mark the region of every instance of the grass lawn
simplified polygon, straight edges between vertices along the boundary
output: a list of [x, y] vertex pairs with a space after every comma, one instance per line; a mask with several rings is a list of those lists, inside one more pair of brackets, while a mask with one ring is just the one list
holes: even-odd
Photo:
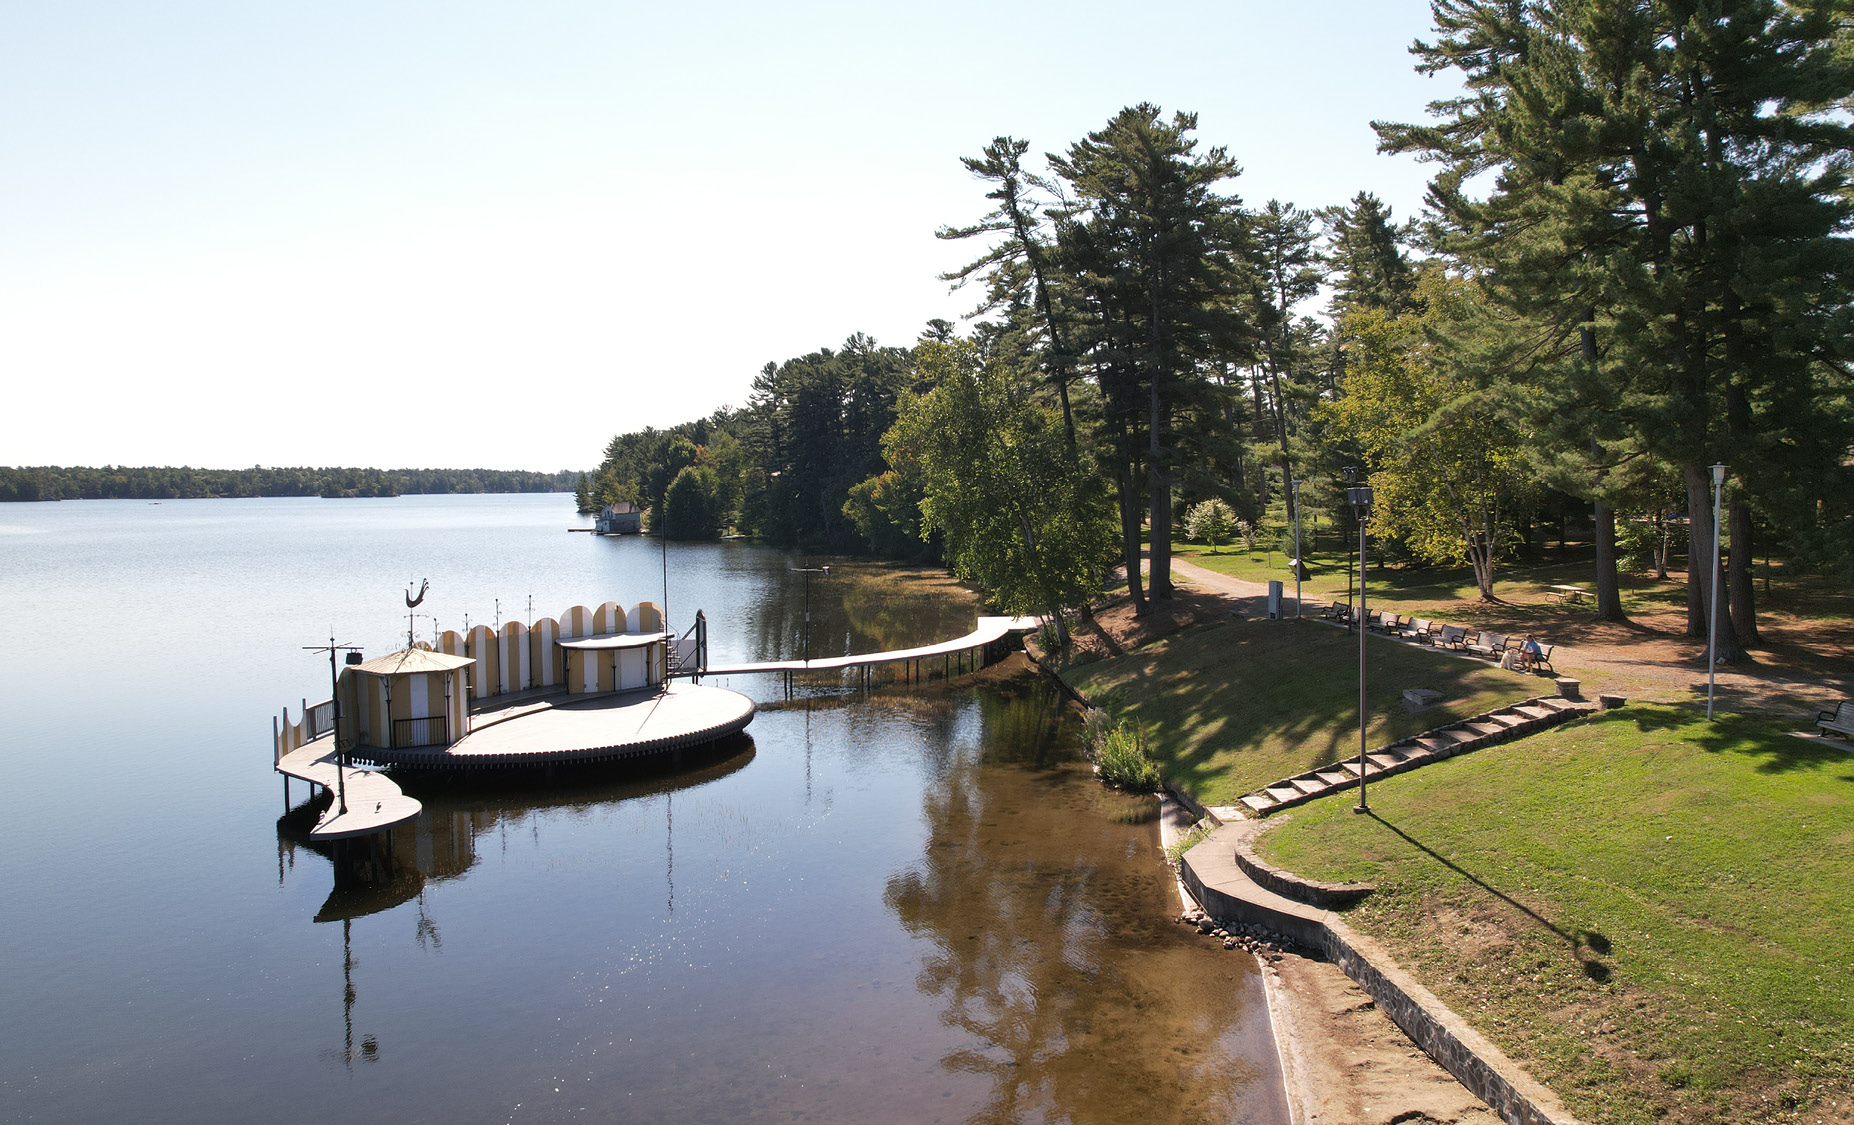
[[1294, 810], [1260, 839], [1269, 860], [1310, 877], [1373, 880], [1381, 890], [1348, 912], [1353, 925], [1378, 937], [1440, 997], [1547, 1083], [1585, 1120], [1600, 1123], [1854, 1121], [1854, 839], [1854, 756], [1838, 747], [1792, 738], [1772, 721], [1730, 715], [1713, 725], [1685, 708], [1631, 706], [1387, 780], [1372, 790], [1373, 817], [1353, 815], [1351, 794]]
[[[1096, 704], [1144, 726], [1151, 751], [1167, 778], [1208, 804], [1227, 804], [1264, 784], [1357, 753], [1357, 635], [1314, 621], [1242, 620], [1194, 627], [1125, 655], [1072, 669], [1064, 677]], [[1552, 680], [1503, 671], [1491, 665], [1373, 636], [1368, 642], [1369, 741], [1376, 746], [1531, 696], [1553, 693]], [[1444, 692], [1443, 703], [1413, 715], [1401, 705], [1402, 691], [1418, 686]]]

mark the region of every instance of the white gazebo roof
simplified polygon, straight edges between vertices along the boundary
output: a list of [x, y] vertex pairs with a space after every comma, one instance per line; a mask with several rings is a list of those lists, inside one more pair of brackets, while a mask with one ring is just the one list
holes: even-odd
[[663, 642], [668, 639], [668, 633], [654, 632], [633, 634], [611, 634], [577, 638], [567, 638], [557, 641], [558, 646], [564, 649], [581, 650], [606, 650], [635, 648]]
[[426, 649], [414, 648], [404, 650], [357, 665], [350, 666], [351, 670], [376, 675], [391, 675], [451, 671], [474, 664], [473, 658], [448, 654]]

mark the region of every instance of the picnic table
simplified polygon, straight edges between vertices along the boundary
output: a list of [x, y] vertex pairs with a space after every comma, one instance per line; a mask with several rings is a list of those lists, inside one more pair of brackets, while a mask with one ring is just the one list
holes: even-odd
[[1579, 603], [1593, 596], [1589, 590], [1579, 587], [1567, 585], [1552, 585], [1545, 588], [1547, 594], [1554, 597], [1563, 602]]

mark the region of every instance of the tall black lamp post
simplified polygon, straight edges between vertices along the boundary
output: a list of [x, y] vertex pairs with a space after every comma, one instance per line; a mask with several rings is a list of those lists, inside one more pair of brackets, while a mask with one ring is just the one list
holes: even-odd
[[804, 582], [803, 659], [808, 666], [810, 656], [809, 643], [810, 614], [809, 607], [809, 582], [812, 574], [820, 574], [828, 576], [830, 569], [829, 565], [817, 568], [807, 568], [803, 567], [791, 568], [793, 572], [804, 574]]
[[1373, 499], [1372, 489], [1368, 486], [1356, 486], [1346, 489], [1347, 500], [1353, 512], [1358, 529], [1358, 607], [1357, 612], [1359, 647], [1358, 683], [1359, 719], [1359, 801], [1353, 812], [1368, 813], [1367, 788], [1367, 719], [1366, 636], [1368, 631], [1364, 626], [1366, 611], [1365, 575], [1366, 563], [1366, 525]]
[[[1360, 622], [1356, 609], [1354, 587], [1355, 547], [1348, 541], [1348, 580], [1347, 603], [1348, 616], [1347, 627], [1349, 632]], [[1340, 470], [1342, 478], [1351, 486], [1355, 483], [1359, 470], [1354, 466], [1348, 466]], [[1349, 499], [1353, 489], [1349, 486], [1346, 493]], [[1354, 523], [1358, 523], [1356, 507], [1354, 510]], [[1362, 528], [1359, 541], [1362, 542]]]
[[326, 651], [329, 655], [331, 671], [331, 719], [337, 754], [337, 799], [339, 812], [344, 815], [348, 811], [345, 801], [346, 744], [342, 740], [339, 724], [340, 715], [337, 653], [358, 651], [358, 646], [336, 644], [332, 635], [328, 646], [302, 646], [309, 651]]

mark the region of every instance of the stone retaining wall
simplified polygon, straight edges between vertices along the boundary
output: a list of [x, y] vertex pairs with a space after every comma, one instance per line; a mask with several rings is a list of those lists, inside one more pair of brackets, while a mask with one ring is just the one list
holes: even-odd
[[1551, 1091], [1539, 1084], [1402, 969], [1376, 943], [1334, 918], [1325, 922], [1324, 950], [1329, 960], [1343, 969], [1410, 1038], [1510, 1125], [1576, 1125], [1577, 1119], [1568, 1113]]
[[[1556, 1096], [1503, 1054], [1398, 965], [1380, 945], [1325, 909], [1285, 899], [1263, 887], [1254, 887], [1250, 898], [1206, 883], [1187, 852], [1180, 875], [1206, 913], [1220, 925], [1258, 925], [1310, 950], [1317, 950], [1346, 973], [1411, 1040], [1511, 1125], [1578, 1125], [1578, 1119], [1565, 1110]], [[1229, 840], [1214, 837], [1198, 847], [1214, 849], [1231, 846]]]
[[1235, 857], [1237, 864], [1252, 881], [1275, 894], [1323, 909], [1334, 909], [1353, 904], [1374, 892], [1376, 888], [1371, 884], [1355, 883], [1343, 884], [1314, 881], [1274, 867], [1259, 857], [1253, 849], [1253, 836], [1243, 835], [1236, 840]]

